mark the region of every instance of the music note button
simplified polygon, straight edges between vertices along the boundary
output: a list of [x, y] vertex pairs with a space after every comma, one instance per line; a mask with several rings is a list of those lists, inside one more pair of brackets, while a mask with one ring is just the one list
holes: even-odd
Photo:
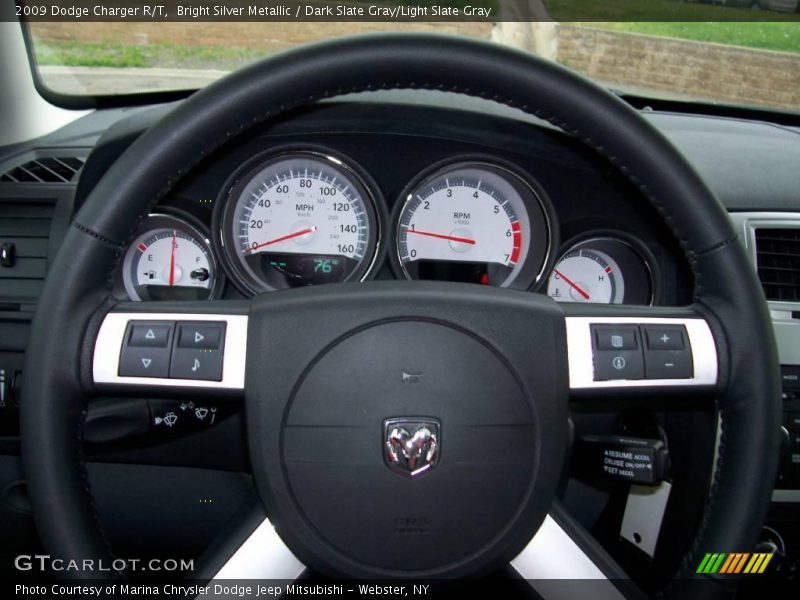
[[223, 349], [193, 349], [176, 347], [173, 349], [170, 370], [170, 378], [199, 380], [222, 381], [223, 359]]

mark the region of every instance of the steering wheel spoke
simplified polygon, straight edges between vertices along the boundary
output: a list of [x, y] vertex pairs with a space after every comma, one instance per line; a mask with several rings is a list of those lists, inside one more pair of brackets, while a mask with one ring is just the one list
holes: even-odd
[[196, 578], [208, 581], [207, 585], [213, 588], [218, 584], [224, 588], [229, 582], [235, 581], [240, 583], [245, 580], [262, 580], [279, 581], [284, 584], [300, 578], [306, 570], [306, 566], [296, 557], [280, 538], [260, 502], [256, 502], [249, 510], [242, 512], [237, 520], [204, 555], [201, 560], [201, 570], [195, 574]]
[[197, 303], [127, 303], [118, 305], [104, 316], [97, 330], [91, 361], [92, 383], [96, 391], [111, 394], [156, 394], [160, 397], [176, 395], [212, 395], [216, 398], [243, 398], [248, 319], [246, 303], [217, 301]]
[[530, 542], [510, 563], [512, 569], [528, 582], [538, 596], [544, 600], [568, 597], [570, 593], [577, 597], [585, 597], [590, 595], [597, 600], [615, 600], [646, 598], [618, 563], [607, 553], [581, 525], [571, 517], [559, 503], [554, 503], [550, 512]]
[[680, 394], [715, 391], [720, 385], [720, 342], [708, 320], [697, 311], [692, 309], [619, 307], [615, 306], [593, 307], [564, 305], [567, 335], [570, 391], [573, 398], [604, 397], [629, 393], [666, 394]]

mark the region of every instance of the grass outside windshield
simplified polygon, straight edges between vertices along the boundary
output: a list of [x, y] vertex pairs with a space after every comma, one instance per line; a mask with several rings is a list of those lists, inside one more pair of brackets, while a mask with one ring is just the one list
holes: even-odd
[[[466, 21], [462, 22], [213, 22], [30, 22], [29, 29], [36, 65], [43, 85], [60, 95], [99, 96], [198, 89], [236, 69], [287, 48], [314, 41], [367, 32], [410, 31], [437, 32], [463, 35], [509, 45], [560, 63], [586, 75], [609, 88], [647, 97], [772, 108], [800, 112], [800, 12], [757, 11], [758, 20], [736, 21], [730, 15], [753, 15], [746, 0], [719, 0], [728, 4], [678, 3], [673, 0], [608, 0], [588, 4], [583, 0], [546, 0], [544, 4], [555, 22]], [[670, 21], [677, 5], [693, 18], [708, 20]], [[777, 0], [785, 6], [800, 8], [798, 0]], [[661, 20], [635, 20], [641, 13]]]

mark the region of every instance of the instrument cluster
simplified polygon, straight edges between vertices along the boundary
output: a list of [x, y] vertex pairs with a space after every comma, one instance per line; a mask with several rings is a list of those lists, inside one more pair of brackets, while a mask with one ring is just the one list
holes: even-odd
[[290, 288], [370, 279], [388, 264], [395, 278], [462, 282], [543, 292], [560, 302], [651, 304], [656, 294], [654, 259], [645, 245], [629, 235], [613, 231], [589, 231], [559, 247], [559, 227], [551, 200], [538, 182], [515, 165], [493, 157], [459, 156], [432, 165], [411, 179], [396, 198], [387, 199], [370, 175], [352, 159], [326, 148], [292, 146], [261, 154], [239, 166], [226, 182], [216, 201], [209, 228], [191, 215], [166, 209], [151, 215], [141, 225], [124, 256], [118, 285], [131, 300], [196, 300], [220, 298], [229, 282], [244, 296]]

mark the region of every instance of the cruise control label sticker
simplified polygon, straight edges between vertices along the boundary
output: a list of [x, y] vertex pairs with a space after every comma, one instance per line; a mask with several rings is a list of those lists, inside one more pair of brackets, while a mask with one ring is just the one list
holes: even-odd
[[654, 458], [651, 452], [641, 450], [629, 451], [613, 449], [605, 449], [603, 452], [603, 468], [605, 472], [611, 475], [637, 481], [641, 479], [649, 479], [652, 473]]

